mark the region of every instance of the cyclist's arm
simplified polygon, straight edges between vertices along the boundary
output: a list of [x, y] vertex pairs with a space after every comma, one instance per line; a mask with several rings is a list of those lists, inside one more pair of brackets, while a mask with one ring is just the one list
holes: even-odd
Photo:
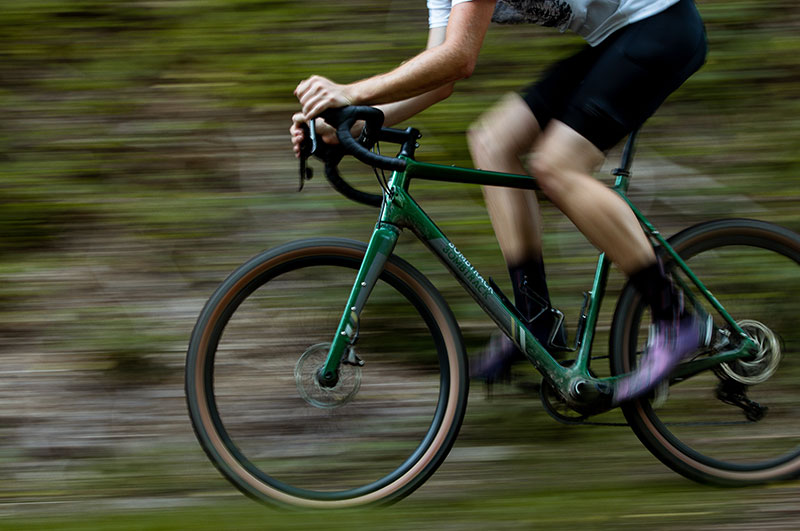
[[[455, 83], [451, 82], [433, 90], [412, 98], [397, 102], [378, 105], [376, 106], [384, 112], [385, 118], [384, 126], [392, 126], [405, 120], [415, 115], [433, 105], [445, 99], [451, 95]], [[446, 27], [436, 27], [429, 30], [427, 46], [426, 49], [430, 49], [445, 43]]]
[[[450, 83], [439, 88], [421, 95], [401, 101], [376, 106], [384, 112], [384, 125], [389, 127], [401, 122], [415, 115], [436, 103], [448, 97], [452, 92], [454, 83]], [[306, 120], [302, 113], [297, 113], [292, 117], [293, 123], [290, 129], [295, 156], [299, 157], [300, 149], [304, 136], [302, 125]], [[319, 117], [316, 121], [317, 134], [327, 143], [338, 143], [335, 130]], [[445, 42], [445, 27], [436, 27], [429, 30], [427, 46], [428, 50]], [[355, 125], [350, 133], [357, 138], [363, 127], [363, 122], [359, 121]]]
[[444, 43], [426, 50], [389, 72], [347, 85], [340, 85], [320, 76], [314, 76], [300, 83], [295, 92], [303, 107], [303, 113], [307, 118], [315, 116], [327, 108], [363, 104], [375, 105], [395, 102], [421, 95], [448, 85], [471, 75], [492, 16], [495, 0], [475, 0], [455, 5], [451, 12]]

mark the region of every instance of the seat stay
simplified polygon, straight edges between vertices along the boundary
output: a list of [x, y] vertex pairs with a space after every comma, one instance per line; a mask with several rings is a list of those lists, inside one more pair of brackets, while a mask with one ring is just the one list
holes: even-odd
[[734, 332], [736, 332], [752, 349], [754, 345], [747, 335], [714, 295], [696, 275], [674, 248], [670, 245], [668, 241], [630, 200], [623, 191], [616, 187], [615, 190], [618, 193], [631, 209], [650, 238], [655, 241], [683, 272], [692, 284], [695, 286], [702, 296], [725, 321]]

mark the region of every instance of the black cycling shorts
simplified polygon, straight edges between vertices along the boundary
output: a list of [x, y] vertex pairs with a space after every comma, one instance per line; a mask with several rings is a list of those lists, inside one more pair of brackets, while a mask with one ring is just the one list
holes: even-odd
[[707, 46], [704, 26], [692, 0], [681, 0], [664, 11], [629, 25], [615, 32], [595, 47], [587, 46], [576, 54], [555, 64], [540, 81], [525, 90], [523, 96], [543, 130], [551, 119], [560, 120], [589, 140], [602, 151], [610, 149], [629, 133], [638, 128], [652, 115], [665, 99], [690, 77], [705, 61]]

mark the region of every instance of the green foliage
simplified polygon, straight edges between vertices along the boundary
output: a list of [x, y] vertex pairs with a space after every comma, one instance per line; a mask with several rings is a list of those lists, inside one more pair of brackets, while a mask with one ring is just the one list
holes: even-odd
[[[372, 214], [343, 202], [313, 182], [303, 195], [288, 194], [295, 178], [286, 129], [296, 104], [291, 91], [299, 80], [316, 73], [344, 82], [392, 68], [425, 46], [425, 5], [363, 0], [345, 3], [238, 0], [189, 0], [178, 2], [105, 2], [85, 0], [34, 0], [0, 6], [0, 162], [4, 171], [0, 187], [0, 261], [37, 260], [30, 252], [64, 250], [75, 235], [102, 228], [110, 237], [131, 243], [171, 240], [177, 248], [199, 244], [213, 254], [204, 242], [252, 231], [254, 213], [265, 229], [276, 223], [300, 236], [318, 233], [318, 223], [334, 211], [349, 212], [329, 228], [363, 237]], [[769, 202], [771, 217], [794, 224], [798, 138], [798, 10], [794, 2], [707, 0], [699, 5], [707, 22], [711, 51], [707, 65], [672, 98], [647, 127], [642, 145], [723, 180], [727, 188]], [[534, 26], [492, 27], [475, 76], [461, 83], [453, 97], [412, 120], [427, 133], [420, 156], [426, 160], [470, 165], [462, 132], [503, 93], [525, 86], [550, 63], [582, 46], [580, 39]], [[445, 212], [448, 232], [460, 245], [476, 246], [467, 254], [478, 264], [496, 264], [496, 251], [475, 189], [445, 185], [425, 185], [418, 190], [433, 210]], [[245, 186], [243, 166], [259, 165], [266, 186]], [[264, 136], [265, 142], [243, 141], [254, 134]], [[354, 165], [346, 174], [368, 173]]]
[[[151, 216], [124, 209], [116, 215], [103, 206], [111, 198], [127, 197], [141, 187], [167, 193], [181, 186], [214, 192], [229, 183], [232, 169], [225, 148], [210, 153], [202, 143], [249, 120], [286, 121], [296, 104], [291, 92], [299, 80], [315, 72], [344, 82], [389, 69], [424, 46], [424, 6], [367, 1], [345, 3], [236, 0], [192, 0], [180, 2], [105, 2], [74, 0], [34, 0], [0, 7], [0, 107], [7, 118], [0, 127], [5, 189], [39, 196], [43, 190], [59, 205], [58, 217], [88, 216], [101, 222], [148, 225]], [[755, 169], [783, 195], [791, 188], [797, 164], [798, 80], [798, 9], [793, 2], [707, 0], [699, 5], [708, 25], [711, 48], [708, 64], [672, 100], [653, 122], [651, 143], [673, 156], [690, 156], [709, 173], [750, 175]], [[530, 82], [549, 63], [579, 46], [579, 39], [536, 27], [493, 27], [475, 77], [463, 83], [450, 102], [426, 113], [417, 122], [435, 130], [435, 140], [443, 149], [430, 153], [437, 159], [469, 164], [462, 133], [470, 122], [502, 93]], [[52, 215], [34, 202], [31, 217], [21, 226], [16, 213], [1, 218], [17, 240], [23, 229], [33, 245], [46, 242], [60, 231]], [[187, 209], [185, 223], [199, 222], [194, 209]], [[264, 149], [287, 149], [277, 142]], [[152, 206], [143, 201], [138, 208], [152, 211]]]

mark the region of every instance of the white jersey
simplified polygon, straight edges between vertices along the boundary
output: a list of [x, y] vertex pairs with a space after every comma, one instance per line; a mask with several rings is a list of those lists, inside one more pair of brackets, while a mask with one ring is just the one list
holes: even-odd
[[[675, 4], [679, 0], [499, 0], [495, 10], [494, 21], [517, 23], [524, 22], [559, 28], [562, 32], [570, 30], [582, 36], [590, 45], [595, 46], [615, 31], [627, 25], [656, 14]], [[446, 26], [452, 6], [469, 0], [427, 0], [429, 15], [429, 28]]]

